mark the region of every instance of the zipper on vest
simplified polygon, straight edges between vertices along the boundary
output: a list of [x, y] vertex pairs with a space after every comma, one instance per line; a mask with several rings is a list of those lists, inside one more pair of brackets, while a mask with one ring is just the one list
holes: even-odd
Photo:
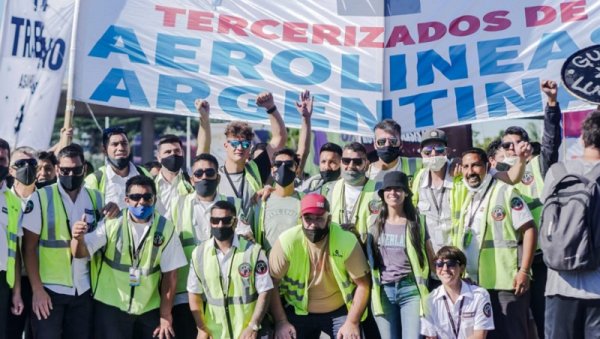
[[226, 317], [228, 327], [229, 337], [232, 339], [234, 339], [233, 335], [233, 331], [232, 326], [231, 319], [229, 311], [229, 304], [226, 296], [224, 299], [224, 302]]
[[130, 297], [128, 309], [128, 313], [131, 313], [131, 309], [134, 296], [135, 292], [135, 286], [131, 286], [130, 295]]

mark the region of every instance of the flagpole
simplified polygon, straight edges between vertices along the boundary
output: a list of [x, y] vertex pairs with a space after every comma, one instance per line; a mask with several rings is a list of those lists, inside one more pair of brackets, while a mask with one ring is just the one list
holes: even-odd
[[[79, 16], [80, 0], [75, 0], [74, 5], [75, 6], [74, 11], [73, 25], [71, 35], [68, 69], [68, 78], [66, 98], [66, 104], [64, 116], [64, 122], [63, 129], [72, 128], [73, 124], [73, 117], [75, 110], [75, 102], [73, 99], [73, 86], [75, 75], [75, 60], [77, 31]], [[68, 145], [72, 142], [71, 137], [61, 135], [60, 143], [64, 146]]]

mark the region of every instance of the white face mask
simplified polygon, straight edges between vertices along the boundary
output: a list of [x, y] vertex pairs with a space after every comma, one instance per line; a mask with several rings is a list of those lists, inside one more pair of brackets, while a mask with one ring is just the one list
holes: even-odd
[[445, 156], [435, 156], [427, 158], [423, 158], [423, 166], [428, 169], [435, 172], [441, 170], [443, 167], [447, 162], [448, 161], [447, 156], [443, 155]]
[[502, 162], [512, 167], [513, 166], [517, 163], [518, 159], [518, 157], [516, 156], [505, 156], [503, 161]]
[[478, 187], [474, 188], [470, 186], [469, 185], [466, 178], [464, 176], [463, 178], [463, 182], [466, 187], [471, 193], [475, 194], [485, 189], [486, 189], [492, 178], [492, 176], [488, 173], [483, 179], [481, 183]]

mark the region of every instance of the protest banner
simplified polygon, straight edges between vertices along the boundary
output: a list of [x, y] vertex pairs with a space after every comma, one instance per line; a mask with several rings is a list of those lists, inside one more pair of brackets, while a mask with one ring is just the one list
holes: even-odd
[[[559, 79], [561, 66], [568, 56], [585, 47], [600, 43], [600, 3], [588, 1], [522, 1], [414, 0], [313, 0], [276, 2], [261, 0], [108, 0], [83, 2], [78, 28], [76, 60], [75, 99], [91, 103], [163, 113], [196, 116], [193, 99], [204, 98], [211, 102], [212, 116], [219, 119], [267, 123], [266, 113], [254, 104], [253, 98], [261, 91], [273, 91], [287, 126], [300, 126], [300, 117], [293, 105], [300, 91], [306, 87], [316, 96], [312, 129], [360, 135], [371, 135], [373, 126], [384, 117], [399, 121], [405, 132], [493, 119], [530, 116], [543, 113], [543, 96], [539, 88], [542, 79]], [[590, 107], [561, 89], [558, 97], [563, 110], [580, 110]]]

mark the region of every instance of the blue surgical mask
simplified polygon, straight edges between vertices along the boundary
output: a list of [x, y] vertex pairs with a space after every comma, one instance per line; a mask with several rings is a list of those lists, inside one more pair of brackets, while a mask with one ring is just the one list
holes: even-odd
[[140, 206], [129, 206], [128, 209], [132, 216], [138, 219], [146, 220], [152, 215], [154, 211], [154, 206], [152, 205], [148, 206], [142, 205], [138, 205]]

